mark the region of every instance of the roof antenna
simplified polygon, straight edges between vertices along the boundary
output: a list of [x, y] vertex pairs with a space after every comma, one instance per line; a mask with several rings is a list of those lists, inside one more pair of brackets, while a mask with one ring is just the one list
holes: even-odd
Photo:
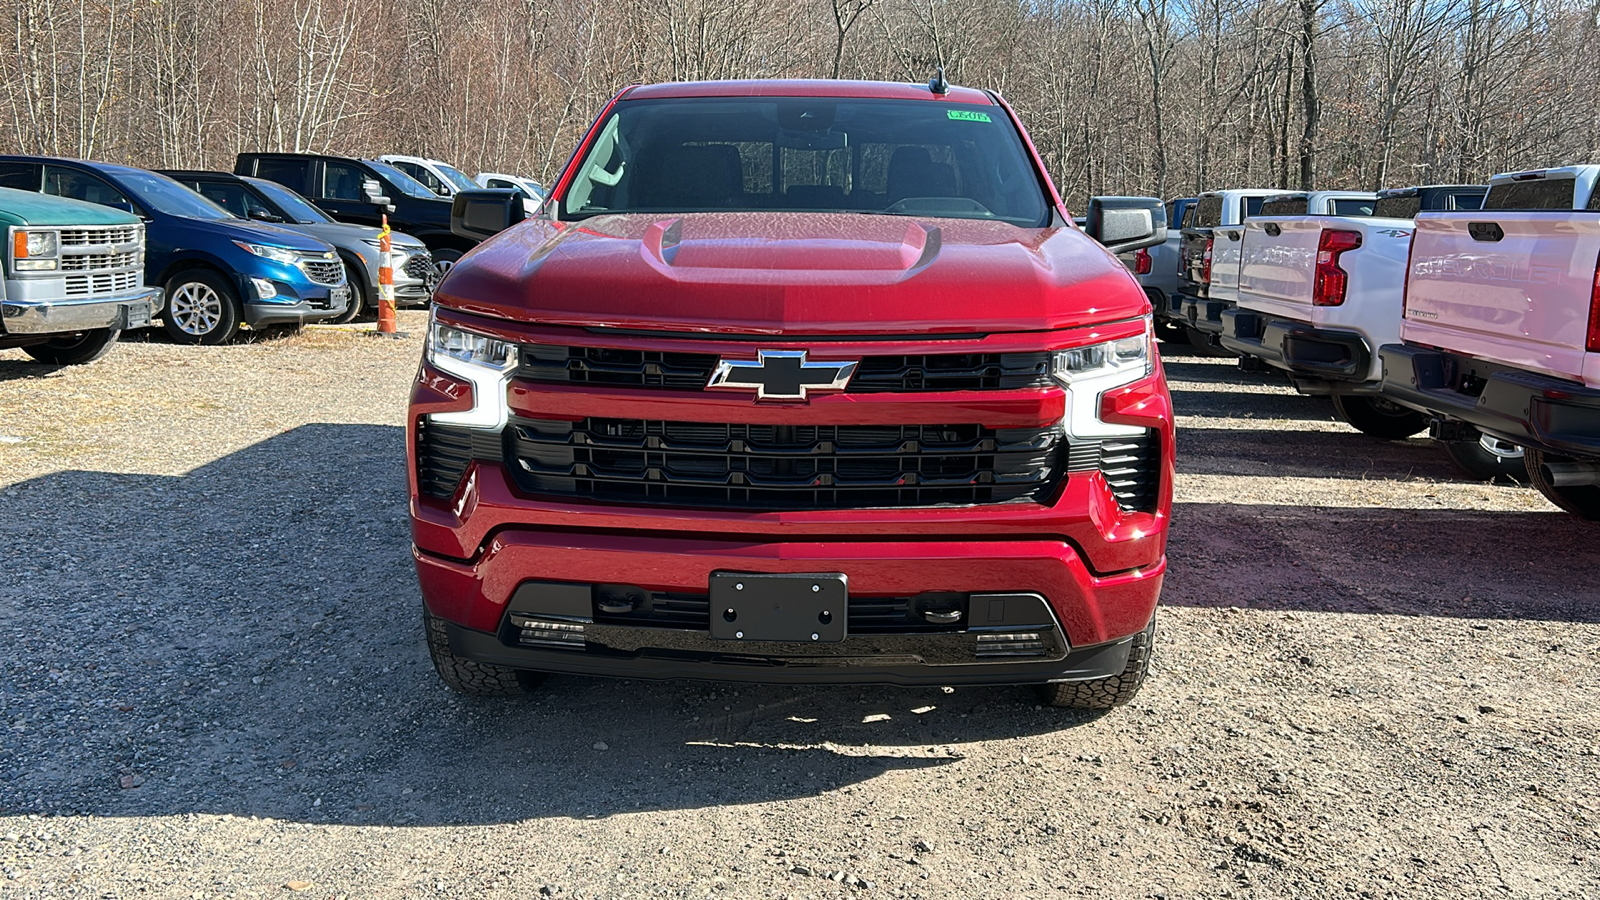
[[929, 88], [932, 93], [939, 95], [947, 95], [949, 91], [949, 85], [945, 77], [943, 65], [939, 65], [934, 76], [928, 83]]

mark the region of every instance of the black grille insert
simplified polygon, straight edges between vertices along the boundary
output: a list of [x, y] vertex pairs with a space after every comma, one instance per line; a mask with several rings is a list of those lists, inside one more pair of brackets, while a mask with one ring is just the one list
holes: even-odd
[[418, 421], [416, 437], [417, 478], [420, 492], [425, 495], [440, 498], [448, 498], [453, 496], [472, 459], [495, 459], [501, 456], [499, 433], [471, 429], [459, 426], [436, 424], [424, 418]]
[[591, 418], [577, 422], [512, 419], [507, 432], [508, 466], [522, 489], [530, 493], [592, 497], [604, 500], [755, 509], [811, 509], [920, 506], [1051, 500], [1062, 475], [1060, 456], [1065, 443], [1058, 429], [990, 429], [975, 425], [798, 426], [677, 422]]
[[[869, 356], [862, 358], [847, 391], [853, 393], [1005, 390], [1037, 387], [1049, 383], [1050, 352]], [[649, 351], [585, 347], [526, 345], [521, 348], [518, 376], [526, 380], [631, 387], [657, 387], [690, 390], [704, 389], [720, 357], [716, 354]]]
[[[875, 597], [851, 596], [848, 600], [848, 634], [928, 634], [961, 632], [967, 629], [966, 611], [969, 597], [965, 594], [931, 593], [910, 597]], [[709, 629], [709, 595], [701, 593], [641, 592], [642, 602], [629, 612], [609, 613], [596, 601], [593, 620], [598, 624], [638, 627], [674, 628], [704, 631]], [[953, 610], [961, 612], [957, 621], [946, 624], [931, 623], [924, 614], [929, 610]]]

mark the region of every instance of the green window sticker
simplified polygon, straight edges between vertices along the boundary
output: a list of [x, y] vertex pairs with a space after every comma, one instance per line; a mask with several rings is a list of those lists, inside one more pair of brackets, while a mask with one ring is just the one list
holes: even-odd
[[958, 110], [947, 110], [948, 119], [952, 120], [978, 122], [989, 123], [992, 121], [988, 113], [978, 111]]

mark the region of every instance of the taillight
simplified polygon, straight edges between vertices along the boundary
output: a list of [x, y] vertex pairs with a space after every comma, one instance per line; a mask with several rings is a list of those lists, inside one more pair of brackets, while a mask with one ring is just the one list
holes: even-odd
[[1202, 260], [1202, 274], [1201, 281], [1208, 284], [1211, 278], [1213, 246], [1214, 239], [1208, 236]]
[[1591, 293], [1591, 302], [1586, 341], [1587, 352], [1600, 353], [1600, 259], [1597, 259], [1596, 270]]
[[1152, 261], [1151, 256], [1147, 249], [1140, 249], [1136, 252], [1135, 261], [1135, 273], [1139, 275], [1148, 275], [1152, 270]]
[[1339, 306], [1345, 301], [1348, 284], [1348, 274], [1338, 265], [1341, 253], [1361, 247], [1362, 237], [1361, 232], [1341, 230], [1324, 229], [1320, 235], [1316, 261], [1312, 301], [1314, 306]]

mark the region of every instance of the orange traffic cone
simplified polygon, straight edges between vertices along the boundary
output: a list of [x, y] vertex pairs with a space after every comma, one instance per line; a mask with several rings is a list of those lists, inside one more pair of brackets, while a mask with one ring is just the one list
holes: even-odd
[[382, 220], [382, 229], [379, 239], [380, 264], [379, 269], [377, 331], [381, 334], [397, 334], [397, 328], [392, 261], [392, 250], [391, 231], [385, 214]]

